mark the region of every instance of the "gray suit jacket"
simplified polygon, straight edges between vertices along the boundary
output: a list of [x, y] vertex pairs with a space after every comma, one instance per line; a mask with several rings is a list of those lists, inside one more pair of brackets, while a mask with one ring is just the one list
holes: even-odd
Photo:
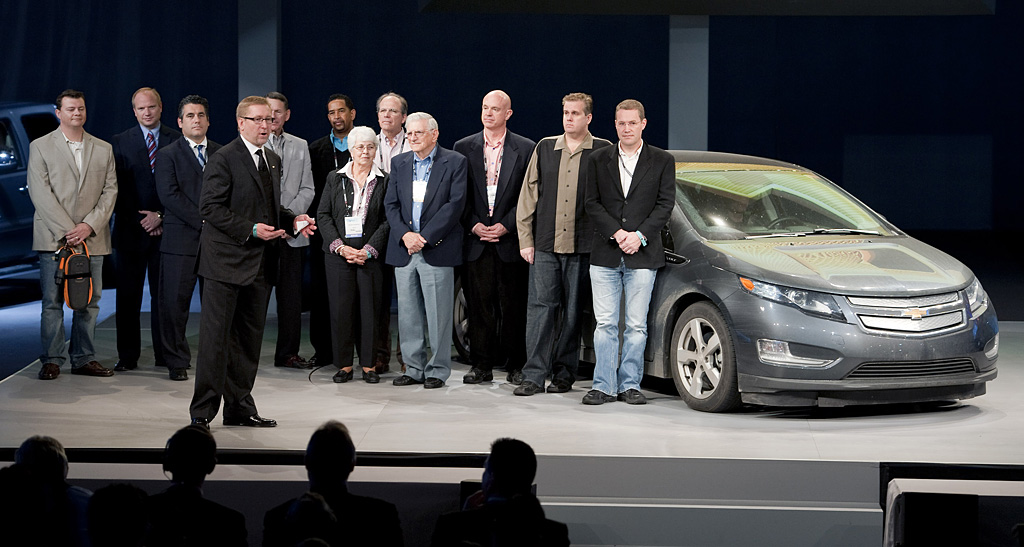
[[85, 240], [91, 255], [106, 255], [111, 253], [111, 239], [109, 223], [117, 195], [117, 183], [114, 157], [110, 144], [85, 132], [83, 143], [83, 170], [79, 171], [60, 127], [32, 142], [30, 148], [28, 179], [29, 193], [35, 208], [33, 228], [33, 251], [56, 251], [60, 246], [65, 233], [83, 221], [93, 229], [93, 234]]
[[[315, 190], [312, 176], [310, 155], [307, 141], [284, 131], [282, 135], [282, 143], [272, 150], [281, 157], [282, 165], [281, 194], [281, 205], [291, 211], [299, 213], [307, 211], [313, 201]], [[308, 237], [300, 235], [291, 239], [286, 240], [288, 245], [292, 247], [304, 247], [310, 244]]]

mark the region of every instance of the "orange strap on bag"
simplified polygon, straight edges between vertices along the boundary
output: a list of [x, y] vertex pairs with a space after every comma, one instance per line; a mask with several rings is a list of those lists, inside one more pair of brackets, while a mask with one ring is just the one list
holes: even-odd
[[62, 287], [65, 304], [72, 310], [80, 310], [86, 308], [91, 302], [93, 291], [93, 284], [91, 274], [91, 258], [86, 244], [82, 242], [84, 253], [80, 253], [66, 243], [57, 253], [60, 260], [55, 277], [55, 282]]

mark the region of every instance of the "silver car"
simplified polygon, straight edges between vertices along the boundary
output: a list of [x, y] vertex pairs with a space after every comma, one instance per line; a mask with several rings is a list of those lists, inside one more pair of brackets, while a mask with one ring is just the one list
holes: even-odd
[[821, 406], [963, 399], [985, 394], [985, 383], [995, 378], [999, 336], [995, 310], [975, 275], [956, 259], [905, 234], [844, 190], [806, 168], [774, 160], [733, 154], [676, 151], [676, 206], [662, 235], [669, 264], [659, 271], [649, 314], [645, 373], [654, 377], [672, 378], [686, 404], [697, 410], [716, 412], [731, 410], [743, 403], [784, 406]]

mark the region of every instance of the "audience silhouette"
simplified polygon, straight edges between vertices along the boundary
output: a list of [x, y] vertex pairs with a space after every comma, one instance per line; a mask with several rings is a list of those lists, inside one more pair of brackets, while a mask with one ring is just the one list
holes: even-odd
[[98, 489], [89, 500], [87, 513], [88, 519], [88, 531], [93, 547], [141, 547], [145, 545], [149, 527], [149, 516], [147, 512], [147, 493], [136, 486], [122, 483], [114, 483]]

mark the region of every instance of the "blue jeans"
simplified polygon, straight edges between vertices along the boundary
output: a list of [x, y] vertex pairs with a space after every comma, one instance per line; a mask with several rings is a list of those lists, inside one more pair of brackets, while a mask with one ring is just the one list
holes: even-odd
[[[399, 335], [402, 354], [406, 365], [405, 374], [418, 381], [428, 378], [436, 378], [446, 382], [451, 372], [451, 353], [454, 299], [454, 268], [432, 266], [423, 259], [422, 253], [414, 253], [408, 265], [395, 268], [395, 274], [398, 302]], [[426, 323], [432, 354], [428, 360], [423, 328]]]
[[[593, 388], [609, 395], [616, 395], [631, 389], [638, 389], [644, 370], [644, 354], [647, 336], [647, 316], [657, 270], [649, 269], [629, 269], [621, 260], [618, 268], [612, 268], [590, 265], [590, 271], [596, 327], [594, 337], [596, 359]], [[622, 337], [621, 364], [619, 357], [619, 326], [620, 303], [625, 294], [625, 330]]]
[[77, 368], [95, 360], [94, 339], [96, 321], [99, 313], [99, 302], [102, 292], [102, 274], [103, 256], [91, 256], [90, 263], [93, 289], [91, 302], [85, 309], [73, 311], [70, 347], [65, 347], [66, 334], [64, 324], [64, 299], [61, 289], [53, 280], [59, 265], [53, 252], [39, 252], [40, 284], [42, 293], [41, 332], [42, 353], [39, 358], [41, 363], [53, 363], [61, 366], [70, 358], [72, 368]]

